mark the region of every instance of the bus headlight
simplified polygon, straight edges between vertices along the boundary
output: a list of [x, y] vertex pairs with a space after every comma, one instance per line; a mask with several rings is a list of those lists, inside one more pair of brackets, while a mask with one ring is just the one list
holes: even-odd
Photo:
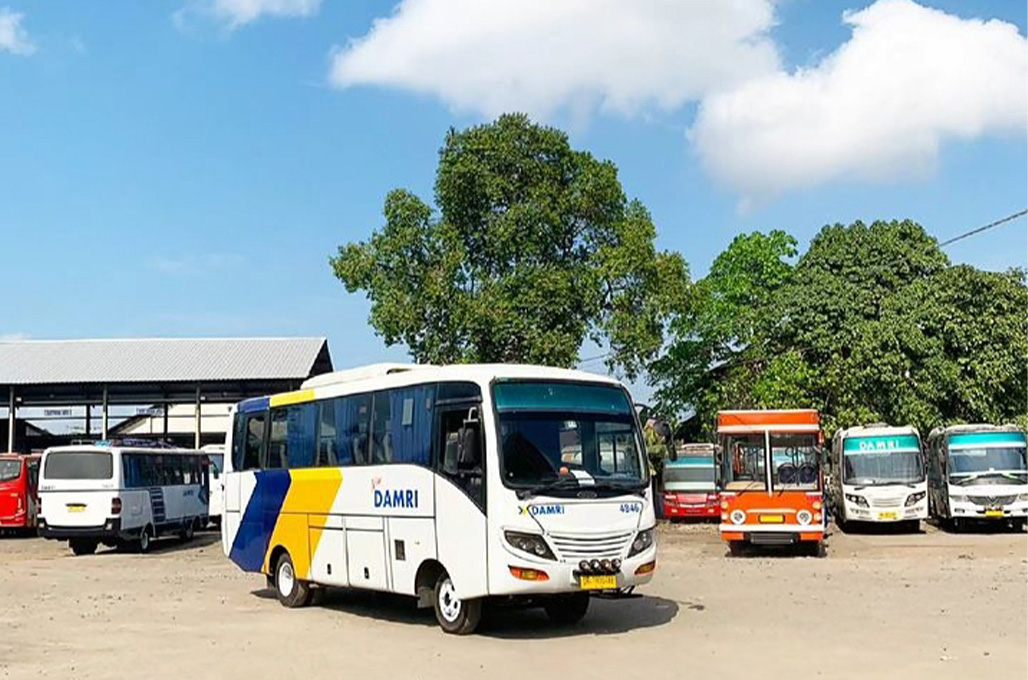
[[744, 523], [746, 519], [746, 512], [740, 509], [737, 509], [732, 511], [730, 515], [730, 519], [733, 524], [739, 525]]
[[905, 504], [906, 507], [912, 506], [916, 504], [925, 498], [927, 492], [915, 492], [917, 493], [910, 494], [907, 498]]
[[952, 494], [950, 497], [950, 501], [958, 503], [965, 503], [969, 501], [968, 496], [959, 494]]
[[808, 525], [812, 520], [812, 516], [811, 512], [805, 509], [801, 509], [803, 510], [798, 511], [796, 515], [797, 521], [801, 524]]
[[506, 542], [514, 548], [521, 551], [544, 559], [555, 560], [554, 555], [542, 536], [538, 535], [511, 531], [506, 531], [504, 535]]
[[845, 494], [845, 499], [861, 507], [869, 507], [867, 500], [863, 496], [852, 494]]
[[1020, 502], [1028, 502], [1028, 494], [1021, 494], [1017, 496], [1017, 501]]
[[653, 545], [653, 529], [648, 529], [638, 532], [632, 544], [628, 557], [631, 557], [641, 553]]

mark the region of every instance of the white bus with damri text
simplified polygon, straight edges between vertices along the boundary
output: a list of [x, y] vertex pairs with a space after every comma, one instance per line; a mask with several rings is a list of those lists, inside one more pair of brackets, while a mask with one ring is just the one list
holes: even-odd
[[513, 365], [412, 366], [379, 365], [315, 377], [295, 392], [244, 401], [234, 409], [225, 462], [222, 537], [225, 554], [245, 571], [264, 573], [281, 603], [289, 607], [306, 606], [322, 588], [346, 586], [411, 595], [420, 606], [433, 608], [440, 626], [448, 633], [468, 634], [477, 628], [484, 601], [542, 606], [557, 623], [574, 623], [585, 615], [593, 593], [615, 598], [650, 580], [656, 565], [653, 500], [641, 434], [630, 396], [623, 386], [608, 377], [552, 368]]
[[924, 456], [919, 431], [912, 426], [889, 426], [882, 423], [838, 430], [833, 438], [829, 466], [829, 487], [837, 524], [844, 526], [848, 523], [898, 523], [910, 531], [916, 532], [928, 514], [927, 486]]

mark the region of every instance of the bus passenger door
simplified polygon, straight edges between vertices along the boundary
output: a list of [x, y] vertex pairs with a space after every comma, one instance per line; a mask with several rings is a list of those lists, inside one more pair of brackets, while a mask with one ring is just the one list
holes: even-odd
[[479, 416], [479, 404], [440, 409], [438, 420], [436, 496], [436, 527], [438, 558], [448, 572], [460, 598], [472, 598], [486, 595], [488, 591], [487, 564], [487, 528], [485, 511], [484, 454], [482, 425]]

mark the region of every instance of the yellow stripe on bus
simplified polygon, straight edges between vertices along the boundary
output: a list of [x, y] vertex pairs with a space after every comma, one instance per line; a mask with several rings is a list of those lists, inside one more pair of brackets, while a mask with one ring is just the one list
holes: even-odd
[[312, 401], [314, 398], [314, 390], [308, 389], [273, 395], [270, 398], [270, 406], [273, 407], [288, 405]]
[[343, 480], [342, 470], [337, 468], [290, 469], [290, 485], [278, 516], [264, 560], [266, 572], [270, 573], [276, 566], [269, 564], [271, 553], [280, 545], [288, 551], [292, 560], [297, 578], [305, 580], [309, 578], [311, 561], [316, 551], [322, 531], [309, 531], [308, 515], [324, 515], [329, 514]]

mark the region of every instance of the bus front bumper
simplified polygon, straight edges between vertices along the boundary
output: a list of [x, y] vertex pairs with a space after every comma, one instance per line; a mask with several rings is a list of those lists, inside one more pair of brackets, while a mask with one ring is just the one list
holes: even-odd
[[739, 525], [722, 523], [719, 527], [720, 537], [725, 541], [743, 541], [758, 545], [790, 545], [798, 542], [813, 541], [822, 541], [824, 536], [824, 527], [819, 524], [769, 524], [763, 525], [743, 524]]
[[[499, 584], [491, 584], [490, 595], [513, 596], [545, 595], [587, 591], [596, 594], [609, 593], [649, 583], [656, 569], [657, 554], [654, 546], [640, 554], [623, 560], [620, 570], [615, 574], [581, 574], [578, 565], [562, 562], [530, 562], [509, 558], [506, 573]], [[537, 577], [540, 572], [545, 574], [545, 580], [525, 579], [526, 571], [537, 573], [531, 575]], [[606, 579], [591, 579], [595, 575]]]

